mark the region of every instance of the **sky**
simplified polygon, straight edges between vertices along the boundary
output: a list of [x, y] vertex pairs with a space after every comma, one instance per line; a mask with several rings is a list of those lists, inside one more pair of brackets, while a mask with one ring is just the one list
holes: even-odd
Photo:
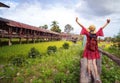
[[10, 8], [0, 8], [0, 17], [1, 17], [13, 20], [27, 24], [34, 26], [38, 26], [36, 27], [42, 26], [46, 24], [48, 25], [48, 29], [52, 28], [51, 27], [52, 21], [57, 21], [59, 26], [63, 33], [65, 25], [70, 24], [74, 29], [71, 33], [80, 34], [81, 28], [75, 21], [76, 16], [77, 17], [79, 18], [79, 22], [85, 27], [88, 28], [89, 26], [89, 25], [93, 24], [95, 25], [97, 30], [105, 24], [107, 19], [110, 19], [111, 21], [109, 25], [103, 30], [104, 32], [105, 37], [113, 37], [119, 33], [120, 31], [120, 0], [0, 0], [0, 2], [2, 2], [10, 6]]

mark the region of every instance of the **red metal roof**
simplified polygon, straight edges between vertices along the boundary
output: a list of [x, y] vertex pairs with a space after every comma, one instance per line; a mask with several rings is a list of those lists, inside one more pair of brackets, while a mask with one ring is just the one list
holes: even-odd
[[0, 18], [0, 21], [7, 22], [5, 23], [9, 26], [23, 28], [33, 30], [44, 32], [54, 34], [59, 34], [59, 33], [48, 30], [37, 27], [26, 24], [18, 22], [11, 20], [6, 19], [4, 18]]
[[62, 32], [61, 31], [61, 35], [66, 36], [68, 36], [70, 34]]

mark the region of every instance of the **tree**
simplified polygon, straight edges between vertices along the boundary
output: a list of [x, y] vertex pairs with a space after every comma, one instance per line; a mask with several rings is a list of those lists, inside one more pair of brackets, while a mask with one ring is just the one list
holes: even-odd
[[104, 41], [110, 42], [112, 39], [111, 37], [106, 37], [105, 36]]
[[57, 21], [52, 21], [52, 24], [51, 27], [52, 25], [51, 30], [52, 31], [60, 33], [61, 31], [61, 29], [60, 29]]
[[73, 30], [73, 27], [69, 24], [65, 25], [65, 27], [64, 32], [69, 33]]
[[120, 42], [120, 30], [117, 36], [115, 36], [115, 38], [116, 42]]
[[46, 23], [44, 26], [40, 26], [39, 28], [48, 29], [48, 25]]
[[111, 41], [115, 42], [119, 42], [120, 40], [120, 30], [119, 33], [111, 39], [113, 40]]

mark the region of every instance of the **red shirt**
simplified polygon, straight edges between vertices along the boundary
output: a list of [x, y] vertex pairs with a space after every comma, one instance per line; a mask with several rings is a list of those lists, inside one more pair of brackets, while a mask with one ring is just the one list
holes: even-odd
[[[86, 35], [87, 39], [87, 40], [83, 54], [83, 58], [84, 57], [88, 59], [99, 59], [100, 57], [100, 55], [98, 49], [98, 45], [97, 43], [97, 47], [95, 51], [89, 51], [91, 50], [87, 49], [87, 45], [89, 41], [90, 43], [90, 33], [85, 29], [87, 28], [82, 27], [81, 33], [79, 34]], [[104, 36], [103, 31], [103, 29], [101, 27], [96, 33], [97, 38], [99, 36]]]

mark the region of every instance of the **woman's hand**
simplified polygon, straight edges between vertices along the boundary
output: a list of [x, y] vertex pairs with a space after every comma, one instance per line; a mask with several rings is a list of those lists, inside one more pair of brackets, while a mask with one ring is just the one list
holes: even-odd
[[83, 28], [83, 25], [82, 24], [78, 22], [78, 17], [76, 17], [76, 21], [78, 25], [80, 25], [81, 28]]
[[76, 17], [76, 22], [78, 22], [78, 17]]
[[110, 19], [107, 19], [107, 23], [110, 23]]
[[107, 19], [107, 21], [103, 26], [102, 28], [104, 28], [110, 23], [110, 19]]

